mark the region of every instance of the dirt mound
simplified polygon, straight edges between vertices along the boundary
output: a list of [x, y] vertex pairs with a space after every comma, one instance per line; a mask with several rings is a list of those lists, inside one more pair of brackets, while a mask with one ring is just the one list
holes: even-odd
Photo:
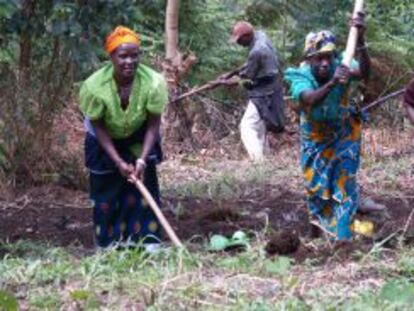
[[266, 246], [265, 249], [268, 255], [286, 255], [294, 253], [297, 251], [300, 245], [300, 241], [299, 237], [296, 232], [292, 231], [283, 230], [274, 234], [270, 237], [269, 241]]

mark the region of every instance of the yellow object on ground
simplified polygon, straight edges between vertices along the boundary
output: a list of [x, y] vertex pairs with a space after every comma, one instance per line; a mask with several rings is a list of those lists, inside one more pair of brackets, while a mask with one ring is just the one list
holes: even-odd
[[372, 222], [368, 221], [363, 221], [355, 220], [351, 226], [351, 230], [355, 233], [363, 235], [363, 236], [372, 237], [374, 233], [374, 225]]

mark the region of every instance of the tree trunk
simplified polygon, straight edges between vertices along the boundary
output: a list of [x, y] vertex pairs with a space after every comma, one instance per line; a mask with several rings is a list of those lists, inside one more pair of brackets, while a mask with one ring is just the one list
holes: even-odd
[[22, 86], [27, 86], [30, 82], [30, 64], [32, 49], [32, 43], [31, 36], [29, 30], [30, 20], [33, 16], [35, 8], [35, 0], [24, 0], [22, 4], [22, 15], [23, 19], [27, 21], [26, 26], [22, 30], [20, 36], [20, 41], [19, 46], [20, 44], [19, 67], [19, 75]]
[[[166, 56], [163, 66], [163, 71], [169, 87], [170, 98], [174, 98], [178, 96], [180, 91], [179, 86], [180, 80], [183, 74], [185, 74], [196, 60], [195, 56], [190, 53], [184, 60], [178, 46], [179, 40], [179, 14], [180, 0], [168, 0], [167, 2], [165, 28], [166, 42], [165, 40]], [[190, 143], [194, 145], [191, 135], [191, 123], [183, 106], [178, 103], [172, 103], [174, 102], [168, 104], [166, 111], [163, 118], [163, 129], [164, 135], [168, 141], [178, 141], [183, 142], [190, 138]]]
[[172, 66], [179, 66], [181, 61], [179, 52], [178, 47], [179, 23], [179, 10], [180, 0], [169, 0], [167, 4], [166, 13], [165, 31], [166, 35], [166, 60], [171, 62]]

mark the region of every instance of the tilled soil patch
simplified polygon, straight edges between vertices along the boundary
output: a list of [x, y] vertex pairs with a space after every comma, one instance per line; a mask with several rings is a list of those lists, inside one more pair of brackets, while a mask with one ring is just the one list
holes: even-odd
[[[303, 196], [289, 191], [267, 192], [265, 187], [264, 192], [252, 198], [246, 197], [215, 201], [197, 198], [164, 198], [164, 212], [179, 237], [185, 241], [191, 240], [195, 243], [214, 234], [230, 236], [237, 230], [243, 230], [254, 238], [256, 232], [264, 233], [269, 241], [266, 249], [269, 255], [290, 255], [299, 261], [309, 258], [329, 258], [333, 256], [349, 256], [354, 249], [367, 249], [372, 246], [373, 241], [384, 239], [398, 232], [403, 233], [411, 243], [414, 236], [414, 221], [412, 213], [414, 206], [414, 199], [399, 197], [374, 197], [375, 201], [386, 205], [388, 209], [386, 213], [366, 215], [358, 215], [358, 219], [374, 221], [376, 234], [373, 239], [361, 239], [349, 246], [341, 246], [342, 251], [335, 246], [316, 248], [311, 245], [315, 229], [309, 224], [307, 211]], [[18, 240], [29, 240], [45, 242], [58, 246], [79, 245], [88, 248], [94, 247], [92, 227], [92, 210], [86, 194], [61, 188], [52, 187], [32, 190], [14, 202], [0, 201], [0, 241], [14, 242]], [[393, 246], [393, 238], [386, 246]]]

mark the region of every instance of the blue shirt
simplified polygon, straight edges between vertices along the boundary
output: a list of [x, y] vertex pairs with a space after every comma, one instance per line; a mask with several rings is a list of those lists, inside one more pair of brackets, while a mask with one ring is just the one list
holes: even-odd
[[[344, 112], [350, 108], [350, 104], [348, 96], [350, 84], [352, 81], [350, 80], [347, 85], [341, 85], [339, 84], [333, 87], [327, 96], [320, 102], [310, 107], [305, 108], [300, 105], [300, 96], [305, 91], [315, 90], [321, 87], [321, 86], [315, 78], [309, 64], [306, 63], [297, 68], [288, 68], [285, 72], [284, 78], [290, 85], [290, 91], [294, 102], [300, 106], [301, 117], [311, 121], [335, 121], [341, 119]], [[338, 57], [334, 61], [331, 75], [341, 63], [342, 57]], [[357, 61], [353, 60], [351, 67], [353, 69], [357, 69], [359, 65]]]

